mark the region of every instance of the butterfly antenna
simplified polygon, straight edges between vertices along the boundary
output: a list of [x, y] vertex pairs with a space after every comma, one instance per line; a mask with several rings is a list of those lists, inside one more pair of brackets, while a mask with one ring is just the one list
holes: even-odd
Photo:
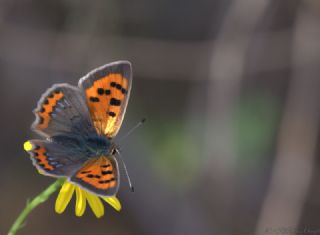
[[120, 142], [126, 138], [134, 131], [139, 127], [145, 123], [146, 122], [146, 118], [141, 119], [134, 127], [133, 127], [123, 136], [119, 139], [119, 143]]
[[132, 192], [134, 192], [134, 188], [133, 186], [130, 178], [128, 172], [126, 165], [124, 162], [120, 153], [120, 150], [118, 149], [116, 149], [116, 151], [118, 155], [120, 160], [121, 160], [123, 167], [125, 171], [126, 177], [127, 177], [131, 193]]

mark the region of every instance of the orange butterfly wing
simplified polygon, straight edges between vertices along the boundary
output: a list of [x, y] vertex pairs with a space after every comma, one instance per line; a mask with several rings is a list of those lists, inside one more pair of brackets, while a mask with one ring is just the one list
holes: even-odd
[[115, 195], [118, 190], [119, 186], [119, 181], [118, 179], [119, 175], [118, 168], [116, 160], [111, 157], [101, 156], [101, 157], [89, 160], [80, 170], [76, 172], [74, 176], [70, 179], [72, 183], [73, 182], [94, 193], [103, 196], [110, 196]]
[[79, 81], [79, 87], [83, 89], [85, 97], [91, 116], [92, 122], [98, 133], [99, 134], [112, 138], [117, 134], [120, 128], [126, 109], [130, 93], [132, 80], [132, 71], [130, 62], [124, 61], [118, 61], [103, 66], [91, 72]]

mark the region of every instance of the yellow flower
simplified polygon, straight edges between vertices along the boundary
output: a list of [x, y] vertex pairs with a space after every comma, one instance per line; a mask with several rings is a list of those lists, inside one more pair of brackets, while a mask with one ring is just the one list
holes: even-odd
[[87, 201], [96, 217], [99, 218], [104, 215], [104, 208], [103, 204], [100, 199], [102, 199], [112, 206], [115, 210], [120, 211], [121, 207], [120, 201], [114, 196], [110, 197], [100, 197], [93, 194], [80, 188], [80, 187], [69, 182], [65, 181], [61, 188], [55, 204], [55, 211], [60, 214], [63, 213], [70, 201], [75, 191], [76, 193], [76, 199], [75, 212], [76, 216], [82, 216], [85, 212]]

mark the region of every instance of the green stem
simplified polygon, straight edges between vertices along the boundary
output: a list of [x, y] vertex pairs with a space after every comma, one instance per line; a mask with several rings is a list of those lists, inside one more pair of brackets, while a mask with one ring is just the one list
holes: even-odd
[[18, 230], [24, 226], [24, 222], [29, 213], [40, 204], [46, 201], [50, 196], [53, 193], [64, 183], [65, 179], [61, 178], [62, 179], [58, 179], [46, 189], [33, 199], [31, 202], [27, 201], [27, 205], [26, 206], [17, 218], [14, 223], [10, 229], [8, 233], [8, 235], [15, 235]]

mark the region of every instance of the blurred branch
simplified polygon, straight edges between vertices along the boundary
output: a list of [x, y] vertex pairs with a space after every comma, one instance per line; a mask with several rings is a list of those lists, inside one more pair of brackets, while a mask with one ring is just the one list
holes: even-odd
[[300, 217], [311, 179], [313, 166], [315, 155], [320, 116], [319, 98], [318, 94], [320, 87], [320, 81], [318, 77], [319, 72], [318, 65], [311, 63], [305, 63], [310, 60], [310, 55], [314, 62], [320, 60], [320, 50], [319, 41], [320, 37], [319, 20], [319, 16], [307, 14], [302, 7], [299, 13], [295, 30], [293, 54], [293, 62], [296, 66], [293, 75], [278, 139], [278, 146], [274, 163], [271, 180], [267, 195], [264, 202], [256, 230], [256, 234], [262, 234], [268, 229], [274, 229], [288, 227], [293, 229], [298, 226]]
[[[201, 234], [207, 234], [203, 231], [214, 231], [218, 234], [232, 234], [233, 227], [229, 225], [229, 220], [233, 213], [234, 191], [234, 176], [236, 153], [233, 138], [234, 134], [231, 124], [234, 110], [237, 105], [240, 91], [240, 86], [246, 61], [246, 54], [257, 23], [266, 9], [267, 1], [243, 0], [232, 1], [226, 14], [224, 22], [216, 40], [211, 42], [208, 48], [208, 61], [202, 58], [202, 63], [209, 65], [209, 83], [207, 88], [208, 104], [206, 108], [206, 120], [204, 136], [204, 152], [205, 158], [202, 164], [203, 171], [196, 189], [192, 189], [188, 198], [186, 198], [180, 212], [180, 226], [177, 229], [177, 234], [195, 234], [199, 233], [196, 229], [201, 228]], [[207, 210], [197, 212], [197, 217], [202, 219], [195, 221], [193, 215], [184, 208], [193, 207], [200, 202], [211, 201], [210, 207], [203, 205]], [[198, 104], [192, 101], [193, 107], [200, 107], [204, 104], [198, 99], [193, 96], [192, 100], [198, 100]], [[207, 190], [205, 195], [198, 195], [200, 185]], [[212, 218], [216, 218], [215, 224], [202, 218]], [[194, 224], [191, 226], [182, 226], [186, 224]], [[202, 94], [194, 94], [199, 98]], [[198, 112], [190, 112], [198, 115]], [[210, 216], [204, 214], [210, 212]], [[215, 200], [211, 200], [214, 195]], [[185, 222], [181, 222], [182, 218]]]
[[[234, 161], [235, 155], [232, 138], [233, 136], [230, 125], [230, 119], [238, 100], [241, 81], [246, 61], [246, 54], [250, 45], [250, 39], [252, 38], [256, 24], [265, 11], [268, 1], [242, 0], [235, 1], [227, 14], [225, 22], [217, 41], [213, 43], [212, 54], [210, 61], [210, 75], [211, 83], [208, 91], [210, 103], [208, 107], [208, 135], [206, 146], [208, 155], [212, 161], [214, 156], [215, 166], [217, 163], [217, 174], [230, 170]], [[253, 14], [247, 14], [247, 11], [251, 12]]]

